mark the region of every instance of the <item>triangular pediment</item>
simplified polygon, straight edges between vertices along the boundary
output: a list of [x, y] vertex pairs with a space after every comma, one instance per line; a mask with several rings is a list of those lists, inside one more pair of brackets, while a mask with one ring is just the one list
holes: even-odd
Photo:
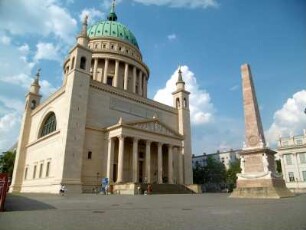
[[142, 130], [158, 134], [167, 135], [165, 136], [170, 136], [178, 138], [182, 138], [182, 136], [178, 133], [161, 122], [157, 119], [153, 119], [149, 120], [136, 122], [126, 123], [128, 126]]

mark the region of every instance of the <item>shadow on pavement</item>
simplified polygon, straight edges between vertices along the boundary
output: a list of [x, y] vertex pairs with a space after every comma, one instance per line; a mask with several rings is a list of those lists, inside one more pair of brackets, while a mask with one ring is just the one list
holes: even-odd
[[27, 197], [21, 196], [23, 195], [8, 194], [5, 203], [5, 212], [22, 211], [44, 210], [51, 209], [56, 209], [56, 208], [50, 205], [37, 200], [31, 199]]

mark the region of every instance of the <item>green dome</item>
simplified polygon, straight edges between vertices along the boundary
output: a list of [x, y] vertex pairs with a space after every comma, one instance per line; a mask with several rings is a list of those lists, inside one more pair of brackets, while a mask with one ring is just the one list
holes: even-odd
[[119, 22], [110, 20], [106, 20], [108, 21], [101, 21], [93, 25], [88, 28], [87, 33], [90, 38], [111, 37], [117, 38], [125, 41], [130, 43], [138, 48], [138, 44], [136, 39], [132, 32], [124, 25]]

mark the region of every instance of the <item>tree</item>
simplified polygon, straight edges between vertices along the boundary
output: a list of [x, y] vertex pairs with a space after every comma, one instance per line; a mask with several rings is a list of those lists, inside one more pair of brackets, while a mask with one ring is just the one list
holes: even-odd
[[231, 163], [229, 169], [227, 170], [226, 177], [226, 181], [228, 185], [230, 191], [232, 191], [233, 188], [236, 187], [237, 173], [240, 173], [241, 171], [240, 165], [240, 161], [238, 160]]
[[0, 173], [8, 173], [9, 177], [11, 177], [13, 173], [14, 163], [15, 159], [16, 151], [6, 151], [8, 152], [3, 152], [0, 156]]
[[204, 167], [205, 178], [205, 182], [212, 183], [223, 183], [225, 180], [225, 176], [226, 170], [224, 164], [218, 161], [212, 157], [208, 155], [207, 160], [207, 164], [205, 168]]

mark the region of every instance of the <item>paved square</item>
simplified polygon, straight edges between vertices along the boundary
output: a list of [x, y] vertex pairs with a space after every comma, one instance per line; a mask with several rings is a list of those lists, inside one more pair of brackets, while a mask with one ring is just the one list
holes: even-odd
[[66, 194], [65, 196], [41, 194], [29, 194], [15, 195], [9, 194], [6, 203], [6, 212], [0, 214], [0, 230], [22, 230], [26, 229], [33, 230], [39, 229], [48, 230], [65, 230], [84, 229], [89, 230], [116, 229], [120, 230], [127, 229], [181, 229], [238, 230], [259, 230], [263, 229], [274, 230], [306, 230], [306, 195], [302, 195], [291, 198], [275, 200], [235, 199], [228, 198], [228, 194], [173, 195], [147, 195], [129, 196], [82, 194], [78, 195]]

